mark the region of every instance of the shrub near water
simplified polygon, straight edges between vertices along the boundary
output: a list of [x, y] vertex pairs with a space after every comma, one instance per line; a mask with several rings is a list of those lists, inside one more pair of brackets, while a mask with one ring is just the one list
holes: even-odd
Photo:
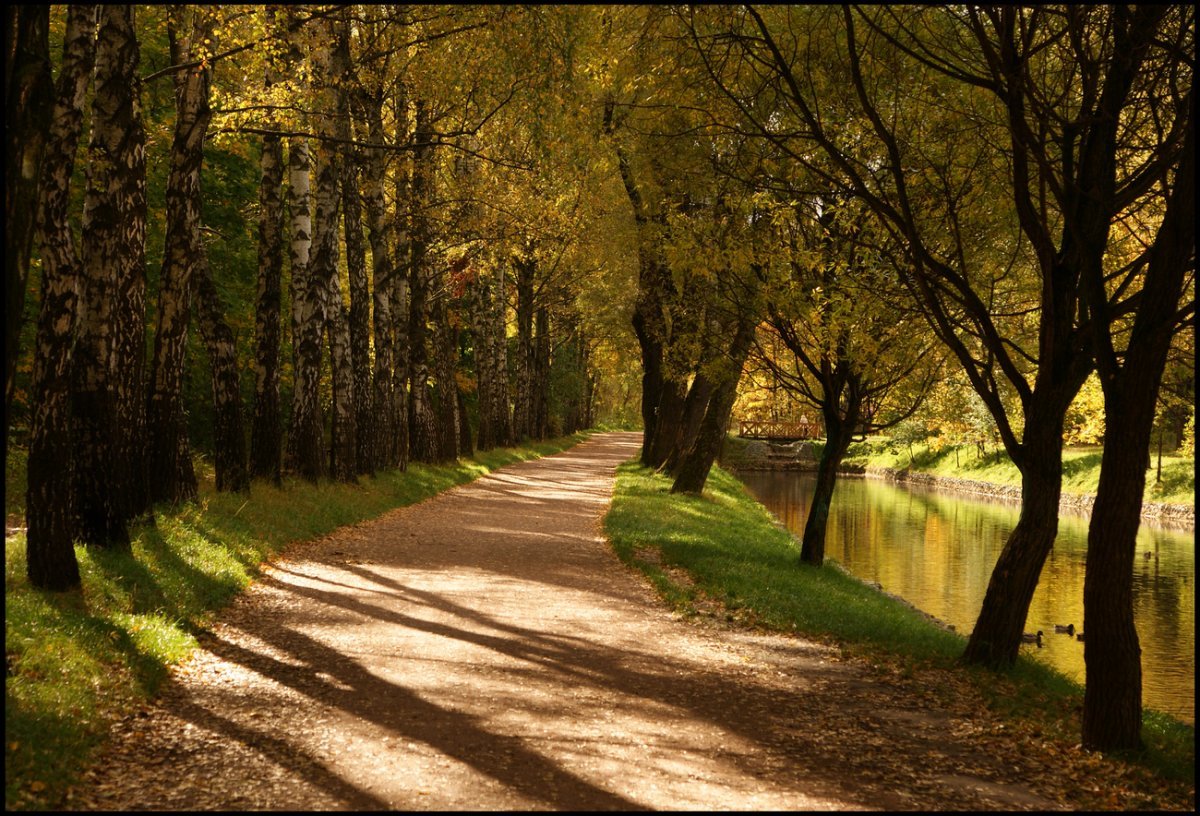
[[[282, 489], [256, 481], [251, 494], [216, 494], [207, 478], [198, 501], [171, 511], [160, 509], [155, 525], [135, 529], [132, 550], [126, 553], [76, 547], [83, 585], [81, 592], [51, 593], [36, 590], [27, 583], [24, 534], [6, 538], [6, 809], [41, 809], [69, 806], [68, 791], [115, 719], [155, 693], [173, 665], [187, 657], [196, 646], [196, 636], [220, 609], [251, 582], [260, 564], [293, 542], [321, 536], [338, 527], [375, 517], [390, 509], [409, 505], [506, 465], [557, 452], [586, 439], [586, 433], [521, 448], [489, 451], [445, 466], [410, 465], [407, 471], [387, 471], [353, 485], [289, 481]], [[8, 481], [6, 496], [24, 495], [24, 485]], [[23, 513], [23, 507], [9, 506], [9, 514]]]

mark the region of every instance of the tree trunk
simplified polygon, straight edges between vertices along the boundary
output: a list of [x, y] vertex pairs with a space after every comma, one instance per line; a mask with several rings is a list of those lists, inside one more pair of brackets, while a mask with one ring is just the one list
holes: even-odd
[[[392, 297], [394, 287], [391, 251], [391, 221], [387, 216], [383, 185], [387, 172], [387, 158], [383, 149], [367, 149], [366, 154], [366, 173], [363, 178], [364, 204], [372, 259], [374, 356], [372, 403], [375, 431], [373, 454], [373, 468], [378, 469], [394, 467], [397, 463], [396, 442], [396, 423], [393, 388], [394, 351]], [[367, 120], [368, 137], [372, 142], [382, 139], [383, 130], [378, 100], [370, 99], [363, 102], [364, 116]]]
[[1043, 567], [1057, 533], [1059, 500], [1061, 492], [1063, 411], [1050, 411], [1040, 414], [1031, 412], [1026, 424], [1024, 446], [1039, 453], [1025, 464], [1022, 474], [1022, 504], [1018, 523], [1008, 538], [993, 570], [980, 613], [963, 656], [966, 662], [998, 668], [1011, 666], [1016, 660], [1029, 606]]
[[312, 245], [312, 222], [310, 214], [310, 179], [308, 146], [304, 139], [293, 139], [289, 147], [289, 199], [292, 227], [290, 250], [294, 380], [292, 418], [288, 443], [288, 459], [291, 467], [303, 478], [314, 483], [325, 476], [323, 428], [319, 398], [321, 339], [324, 319], [322, 285], [310, 268], [310, 252]]
[[495, 270], [493, 281], [496, 289], [492, 293], [487, 319], [490, 323], [489, 337], [491, 350], [490, 355], [492, 366], [492, 399], [489, 406], [494, 445], [500, 447], [510, 446], [514, 443], [513, 426], [513, 412], [510, 403], [509, 375], [508, 368], [506, 272], [503, 264], [498, 264]]
[[551, 438], [550, 395], [551, 343], [549, 312], [545, 306], [539, 306], [535, 316], [536, 333], [533, 387], [533, 429], [535, 438], [541, 440]]
[[434, 326], [435, 373], [438, 400], [436, 413], [438, 450], [438, 460], [443, 461], [455, 461], [459, 452], [459, 421], [456, 377], [457, 341], [457, 330], [452, 326], [447, 301], [449, 296], [444, 291], [435, 301], [432, 308], [432, 318]]
[[[1111, 352], [1111, 338], [1094, 337], [1105, 404], [1105, 439], [1098, 487], [1089, 526], [1084, 596], [1086, 686], [1082, 719], [1082, 742], [1085, 748], [1107, 751], [1140, 748], [1142, 715], [1140, 645], [1133, 618], [1132, 570], [1146, 478], [1145, 468], [1155, 416], [1156, 403], [1187, 276], [1194, 267], [1195, 243], [1195, 133], [1189, 120], [1174, 186], [1168, 197], [1166, 212], [1150, 252], [1133, 327], [1121, 366]], [[1106, 294], [1101, 270], [1093, 268], [1088, 293], [1093, 305]]]
[[[674, 377], [664, 377], [655, 414], [655, 433], [648, 457], [644, 459], [646, 465], [655, 468], [661, 468], [668, 462], [675, 447], [683, 438], [685, 408], [687, 392], [685, 383]], [[681, 456], [686, 455], [686, 451], [682, 451]]]
[[747, 304], [743, 304], [743, 310], [739, 315], [727, 362], [729, 366], [716, 384], [695, 441], [681, 461], [671, 492], [700, 495], [722, 444], [743, 368], [753, 342], [759, 315]]
[[337, 138], [338, 94], [335, 87], [337, 74], [334, 56], [335, 27], [329, 17], [317, 22], [310, 45], [313, 98], [320, 112], [316, 131], [322, 137], [316, 141], [313, 166], [313, 191], [314, 211], [310, 273], [324, 303], [324, 329], [329, 341], [333, 402], [330, 467], [332, 478], [341, 481], [355, 481], [357, 452], [354, 404], [355, 400], [349, 329], [345, 305], [342, 298], [338, 263], [339, 245], [338, 241], [339, 189], [338, 150], [331, 138]]
[[[396, 202], [394, 219], [396, 242], [392, 275], [391, 304], [393, 344], [392, 349], [393, 378], [392, 383], [392, 415], [394, 423], [393, 447], [395, 456], [394, 465], [402, 469], [406, 468], [410, 449], [409, 397], [410, 353], [410, 306], [409, 285], [412, 267], [411, 238], [411, 216], [409, 180], [410, 174], [410, 159], [407, 153], [399, 157], [395, 180]], [[404, 86], [398, 83], [394, 99], [397, 138], [408, 138], [408, 101]]]
[[470, 423], [463, 390], [456, 389], [459, 424], [458, 437], [459, 454], [468, 457], [472, 456], [474, 452]]
[[[194, 499], [198, 490], [191, 459], [182, 389], [187, 337], [197, 264], [203, 250], [200, 239], [203, 142], [211, 114], [208, 103], [210, 71], [206, 69], [175, 72], [176, 121], [166, 196], [166, 234], [149, 400], [147, 412], [150, 434], [150, 501], [180, 502]], [[168, 27], [173, 63], [187, 62], [208, 37], [212, 27], [206, 11], [192, 9], [193, 24], [185, 41], [177, 42], [177, 11], [170, 14]]]
[[250, 476], [247, 466], [245, 437], [235, 339], [232, 331], [224, 319], [225, 312], [210, 273], [204, 249], [196, 262], [197, 314], [199, 329], [209, 356], [213, 402], [215, 484], [217, 491], [248, 492], [250, 488]]
[[489, 277], [485, 269], [481, 269], [464, 291], [464, 308], [470, 319], [473, 339], [478, 409], [478, 424], [476, 440], [479, 451], [490, 450], [496, 446], [490, 407], [494, 401], [494, 378], [495, 370], [493, 341], [489, 316], [490, 300], [492, 296]]
[[[49, 132], [55, 96], [49, 49], [49, 6], [13, 5], [6, 6], [4, 37], [6, 123], [5, 220], [5, 255], [4, 264], [6, 280], [5, 311], [6, 358], [5, 417], [10, 417], [20, 336], [32, 246], [35, 233], [42, 159]], [[4, 457], [7, 462], [8, 421], [4, 430]]]
[[695, 443], [701, 424], [714, 391], [714, 384], [701, 369], [696, 375], [686, 397], [680, 425], [681, 430], [679, 441], [672, 445], [670, 454], [664, 466], [668, 474], [675, 475], [683, 456]]
[[[284, 167], [281, 137], [269, 135], [263, 137], [260, 165], [260, 209], [258, 229], [258, 274], [255, 315], [255, 391], [253, 401], [251, 432], [250, 471], [252, 476], [269, 480], [277, 486], [282, 482], [282, 421], [280, 399], [281, 299], [284, 221], [282, 190]], [[268, 56], [265, 84], [268, 88], [277, 81], [278, 70], [275, 61]], [[276, 8], [268, 6], [265, 12], [269, 31], [279, 32]]]
[[412, 224], [408, 347], [409, 353], [410, 394], [409, 415], [410, 454], [413, 461], [434, 462], [438, 455], [437, 429], [428, 380], [428, 326], [430, 289], [432, 278], [430, 252], [432, 236], [429, 209], [432, 205], [433, 191], [433, 153], [428, 106], [418, 99], [416, 106], [415, 144], [410, 202]]
[[283, 260], [283, 213], [282, 198], [283, 160], [281, 139], [276, 136], [265, 136], [262, 144], [258, 262], [259, 270], [256, 301], [255, 390], [251, 436], [251, 472], [253, 476], [268, 479], [278, 486], [281, 482], [282, 458], [282, 423], [280, 411], [281, 284]]
[[142, 327], [143, 314], [138, 309], [144, 295], [142, 259], [145, 217], [144, 178], [144, 142], [137, 102], [138, 51], [130, 6], [101, 6], [95, 60], [92, 128], [87, 165], [88, 183], [82, 220], [83, 298], [84, 308], [77, 348], [72, 411], [74, 424], [76, 504], [80, 525], [79, 536], [85, 543], [126, 548], [130, 541], [125, 521], [140, 509], [134, 502], [146, 484], [131, 452], [140, 432], [142, 415], [128, 403], [142, 400], [140, 385], [144, 352], [142, 335], [135, 345], [131, 336]]
[[76, 528], [73, 490], [74, 466], [71, 439], [70, 397], [72, 349], [78, 317], [78, 291], [81, 268], [68, 218], [70, 186], [82, 125], [84, 101], [94, 55], [95, 6], [69, 6], [63, 59], [50, 120], [45, 155], [40, 170], [43, 177], [37, 222], [42, 268], [41, 304], [39, 313], [33, 375], [31, 433], [27, 467], [26, 532], [27, 574], [33, 587], [59, 591], [80, 586], [80, 575], [73, 545]]
[[[355, 458], [355, 474], [373, 474], [376, 454], [378, 423], [374, 412], [370, 344], [371, 331], [370, 312], [370, 287], [367, 275], [358, 169], [364, 158], [354, 146], [343, 145], [340, 158], [340, 182], [350, 301], [349, 316], [349, 344], [354, 397]], [[348, 19], [344, 16], [336, 22], [336, 45], [334, 53], [334, 72], [337, 83], [338, 114], [335, 128], [340, 138], [349, 140], [352, 135], [348, 86], [351, 82], [349, 41], [350, 35]]]
[[849, 408], [843, 416], [838, 408], [839, 394], [823, 410], [826, 429], [826, 443], [818, 466], [817, 479], [812, 502], [803, 533], [800, 558], [803, 562], [817, 566], [823, 565], [827, 524], [839, 466], [853, 437], [853, 430], [858, 421], [858, 404], [852, 397]]
[[523, 256], [515, 258], [517, 304], [516, 308], [517, 342], [516, 379], [514, 401], [513, 433], [515, 442], [522, 442], [533, 434], [533, 374], [535, 365], [534, 356], [533, 327], [534, 308], [533, 297], [533, 286], [536, 263], [530, 250]]

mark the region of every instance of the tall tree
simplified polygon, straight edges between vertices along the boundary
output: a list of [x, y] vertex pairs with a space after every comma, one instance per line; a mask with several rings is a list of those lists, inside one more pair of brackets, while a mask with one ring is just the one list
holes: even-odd
[[437, 429], [428, 381], [428, 317], [432, 270], [431, 244], [432, 236], [431, 211], [434, 192], [434, 167], [435, 155], [428, 102], [418, 99], [415, 105], [415, 121], [412, 175], [409, 193], [409, 205], [411, 222], [407, 343], [408, 350], [409, 400], [409, 452], [412, 460], [423, 462], [435, 461], [438, 455]]
[[[1109, 71], [1104, 76], [1095, 109], [1099, 119], [1084, 151], [1100, 153], [1103, 172], [1087, 179], [1090, 186], [1074, 192], [1080, 199], [1097, 198], [1101, 208], [1134, 185], [1127, 174], [1132, 168], [1118, 166], [1127, 145], [1152, 133], [1156, 157], [1154, 179], [1147, 182], [1146, 199], [1158, 199], [1160, 216], [1136, 223], [1127, 239], [1138, 251], [1133, 261], [1114, 273], [1097, 262], [1084, 266], [1084, 298], [1093, 322], [1092, 338], [1105, 405], [1105, 437], [1099, 482], [1089, 524], [1084, 600], [1086, 684], [1082, 722], [1083, 746], [1104, 751], [1141, 748], [1141, 650], [1133, 616], [1133, 566], [1156, 402], [1174, 333], [1195, 315], [1194, 288], [1185, 302], [1185, 287], [1195, 271], [1195, 159], [1193, 75], [1195, 16], [1192, 7], [1144, 7], [1112, 9]], [[1086, 78], [1092, 67], [1081, 61]]]
[[211, 276], [205, 248], [201, 247], [195, 272], [197, 299], [197, 322], [210, 362], [213, 414], [215, 486], [218, 491], [249, 492], [250, 474], [248, 468], [236, 344], [233, 333], [224, 317], [226, 311]]
[[72, 353], [79, 308], [78, 295], [81, 267], [68, 217], [70, 185], [82, 127], [86, 91], [89, 83], [94, 55], [95, 6], [73, 5], [68, 8], [63, 57], [49, 123], [37, 222], [42, 269], [42, 282], [33, 375], [33, 414], [27, 470], [26, 520], [27, 575], [34, 587], [63, 591], [80, 585], [80, 576], [73, 544], [76, 532], [75, 505], [73, 492], [74, 462], [71, 441], [70, 393]]
[[[280, 485], [282, 472], [282, 422], [280, 400], [281, 296], [283, 260], [283, 211], [282, 188], [284, 168], [282, 142], [280, 135], [269, 133], [262, 136], [258, 234], [258, 275], [255, 314], [255, 387], [252, 413], [250, 470], [252, 475]], [[272, 54], [268, 54], [264, 82], [268, 89], [277, 81], [278, 69]], [[268, 6], [266, 12], [268, 29], [277, 30], [277, 9]]]
[[72, 410], [75, 457], [76, 507], [80, 523], [79, 538], [89, 544], [121, 547], [130, 544], [126, 520], [143, 509], [134, 502], [145, 486], [135, 454], [141, 439], [140, 412], [130, 405], [143, 399], [141, 384], [144, 354], [143, 333], [145, 189], [144, 140], [138, 103], [139, 81], [136, 73], [139, 55], [131, 6], [101, 6], [98, 21], [91, 137], [88, 152], [88, 186], [85, 194], [81, 237], [84, 278], [81, 289], [84, 306], [76, 352]]
[[150, 500], [177, 503], [195, 498], [198, 488], [191, 458], [183, 396], [185, 357], [197, 266], [203, 252], [200, 235], [201, 221], [201, 174], [204, 140], [212, 114], [209, 106], [211, 71], [203, 62], [203, 55], [208, 52], [215, 22], [208, 9], [200, 7], [173, 7], [168, 13], [167, 28], [173, 64], [179, 65], [200, 59], [200, 66], [174, 72], [176, 116], [166, 196], [166, 231], [147, 413], [150, 437]]
[[5, 218], [6, 245], [5, 249], [6, 303], [5, 325], [6, 355], [4, 456], [7, 462], [8, 421], [14, 390], [14, 380], [32, 244], [36, 225], [38, 189], [43, 151], [47, 140], [55, 91], [50, 62], [48, 6], [13, 4], [5, 7], [4, 50], [6, 119]]

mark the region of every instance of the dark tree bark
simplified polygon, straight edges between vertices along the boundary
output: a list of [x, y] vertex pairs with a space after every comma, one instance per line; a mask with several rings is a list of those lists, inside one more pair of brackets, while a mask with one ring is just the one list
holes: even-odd
[[[411, 310], [409, 284], [412, 274], [410, 187], [411, 161], [406, 152], [399, 157], [395, 181], [395, 213], [393, 219], [396, 237], [390, 296], [391, 323], [393, 340], [392, 353], [392, 400], [394, 466], [405, 469], [409, 460], [410, 440], [409, 405], [409, 381], [411, 365], [409, 327]], [[403, 84], [398, 82], [394, 99], [397, 138], [408, 138], [408, 98]]]
[[253, 476], [268, 479], [278, 486], [281, 482], [282, 460], [282, 425], [280, 399], [281, 295], [283, 257], [283, 206], [282, 201], [283, 157], [281, 140], [274, 136], [265, 136], [262, 144], [258, 262], [259, 270], [256, 301], [255, 362], [255, 389], [251, 435], [251, 472]]
[[371, 292], [366, 269], [366, 256], [363, 238], [361, 200], [358, 187], [357, 156], [350, 150], [342, 158], [342, 187], [343, 219], [350, 294], [349, 335], [355, 404], [356, 456], [356, 474], [373, 474], [380, 423], [373, 409], [374, 395], [370, 351], [371, 324], [370, 307]]
[[[175, 72], [176, 118], [166, 197], [166, 235], [147, 414], [150, 434], [150, 501], [176, 503], [193, 499], [199, 489], [192, 464], [182, 389], [187, 339], [198, 259], [203, 252], [200, 237], [201, 215], [201, 173], [204, 140], [211, 113], [209, 106], [210, 69]], [[179, 12], [173, 11], [168, 18], [168, 33], [173, 63], [187, 62], [212, 32], [212, 21], [205, 10], [192, 9], [192, 24], [181, 42]]]
[[[281, 291], [283, 261], [284, 215], [282, 189], [284, 168], [282, 142], [279, 136], [268, 135], [263, 137], [260, 165], [260, 210], [258, 230], [258, 274], [255, 315], [255, 390], [252, 409], [250, 471], [252, 476], [269, 480], [276, 485], [282, 484], [282, 421], [280, 399]], [[271, 62], [267, 70], [266, 82], [267, 88], [277, 80], [277, 68]], [[276, 9], [268, 6], [266, 12], [269, 28], [276, 29]]]
[[213, 412], [215, 482], [217, 491], [234, 492], [248, 492], [250, 488], [250, 475], [247, 465], [245, 436], [235, 338], [224, 318], [225, 312], [210, 273], [206, 257], [203, 253], [198, 259], [195, 272], [197, 292], [197, 317], [200, 332], [210, 360]]
[[741, 373], [753, 342], [759, 316], [751, 298], [748, 302], [741, 303], [729, 351], [727, 367], [716, 384], [695, 441], [681, 460], [671, 491], [675, 493], [701, 494], [722, 443], [736, 396]]
[[6, 119], [5, 220], [5, 254], [4, 263], [6, 282], [5, 309], [6, 359], [4, 457], [6, 462], [10, 411], [14, 390], [15, 374], [32, 245], [38, 209], [38, 190], [44, 149], [47, 141], [55, 95], [49, 52], [49, 6], [13, 5], [5, 7], [4, 50]]
[[27, 468], [26, 533], [27, 573], [33, 587], [59, 591], [80, 586], [80, 575], [73, 545], [76, 530], [73, 485], [75, 471], [71, 435], [70, 395], [72, 352], [78, 316], [78, 290], [81, 266], [68, 218], [70, 186], [82, 125], [85, 96], [91, 72], [94, 52], [95, 6], [71, 5], [68, 10], [63, 59], [49, 123], [49, 132], [42, 166], [41, 193], [37, 223], [42, 267], [41, 306], [39, 311], [32, 390], [34, 408]]
[[409, 282], [408, 371], [411, 385], [409, 395], [409, 450], [412, 461], [434, 462], [438, 455], [438, 436], [428, 379], [428, 329], [430, 288], [432, 279], [430, 248], [432, 229], [428, 209], [432, 206], [434, 152], [427, 104], [419, 100], [416, 104], [412, 181], [410, 191], [411, 242], [411, 262]]
[[95, 56], [95, 82], [81, 241], [84, 275], [82, 294], [84, 308], [77, 348], [72, 408], [79, 538], [90, 545], [124, 547], [130, 545], [126, 520], [139, 511], [145, 483], [136, 454], [143, 423], [138, 407], [144, 397], [141, 388], [144, 359], [144, 236], [145, 214], [144, 143], [139, 111], [137, 70], [139, 53], [134, 31], [132, 6], [101, 6]]
[[292, 223], [290, 248], [294, 383], [292, 417], [288, 440], [288, 466], [306, 480], [315, 483], [325, 476], [323, 424], [319, 396], [321, 342], [323, 322], [323, 282], [310, 270], [310, 252], [312, 244], [312, 220], [310, 214], [310, 179], [308, 146], [304, 139], [295, 139], [289, 145], [289, 201]]
[[460, 422], [458, 408], [458, 388], [456, 378], [456, 364], [458, 348], [458, 330], [452, 325], [447, 293], [443, 291], [432, 304], [431, 315], [434, 328], [434, 366], [437, 385], [436, 436], [439, 461], [454, 461], [459, 453], [459, 440]]
[[538, 307], [535, 317], [536, 331], [532, 385], [533, 423], [533, 437], [540, 440], [549, 438], [551, 434], [550, 395], [551, 340], [549, 310], [543, 305]]
[[[1083, 745], [1092, 750], [1140, 749], [1142, 716], [1140, 646], [1133, 618], [1133, 563], [1157, 398], [1173, 335], [1179, 326], [1180, 304], [1187, 276], [1195, 269], [1195, 148], [1191, 90], [1184, 102], [1185, 134], [1163, 221], [1149, 251], [1136, 315], [1123, 360], [1119, 364], [1110, 323], [1093, 337], [1105, 402], [1106, 431], [1099, 484], [1089, 524], [1087, 569], [1084, 590], [1086, 688], [1082, 718]], [[1085, 289], [1089, 304], [1101, 318], [1108, 317], [1103, 271], [1092, 269]]]
[[826, 443], [819, 462], [812, 502], [802, 537], [800, 560], [819, 567], [823, 564], [828, 517], [837, 480], [837, 471], [853, 438], [854, 429], [859, 419], [859, 396], [856, 389], [851, 386], [845, 406], [840, 406], [830, 399], [821, 406], [826, 430]]
[[534, 311], [534, 280], [536, 272], [536, 263], [530, 247], [524, 255], [514, 257], [513, 262], [516, 275], [516, 367], [513, 424], [514, 442], [521, 442], [531, 437], [534, 431], [534, 406], [533, 381], [535, 368], [533, 327]]
[[[122, 508], [128, 518], [150, 515], [146, 401], [146, 275], [145, 253], [147, 206], [145, 133], [141, 116], [141, 83], [138, 73], [140, 54], [132, 10], [121, 22], [121, 59], [125, 98], [112, 120], [112, 127], [106, 135], [115, 171], [108, 183], [118, 183], [121, 192], [113, 195], [117, 203], [115, 229], [119, 244], [120, 272], [115, 300], [116, 338], [114, 357], [116, 376], [117, 460], [119, 469], [128, 475], [120, 488]], [[93, 132], [98, 120], [93, 118]]]

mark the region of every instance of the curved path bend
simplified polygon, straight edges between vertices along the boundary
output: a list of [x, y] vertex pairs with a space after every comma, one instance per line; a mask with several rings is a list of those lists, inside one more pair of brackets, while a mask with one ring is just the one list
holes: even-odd
[[[601, 520], [611, 499], [615, 467], [637, 453], [640, 434], [603, 434], [556, 456], [511, 466], [431, 499], [291, 548], [221, 615], [195, 656], [175, 672], [155, 704], [123, 720], [71, 806], [92, 809], [473, 809], [1039, 809], [1056, 807], [1015, 778], [1005, 779], [967, 737], [972, 724], [958, 715], [920, 706], [822, 646], [803, 640], [681, 620], [663, 606], [644, 579], [620, 563], [602, 535]], [[902, 780], [873, 758], [887, 753], [906, 767]]]

